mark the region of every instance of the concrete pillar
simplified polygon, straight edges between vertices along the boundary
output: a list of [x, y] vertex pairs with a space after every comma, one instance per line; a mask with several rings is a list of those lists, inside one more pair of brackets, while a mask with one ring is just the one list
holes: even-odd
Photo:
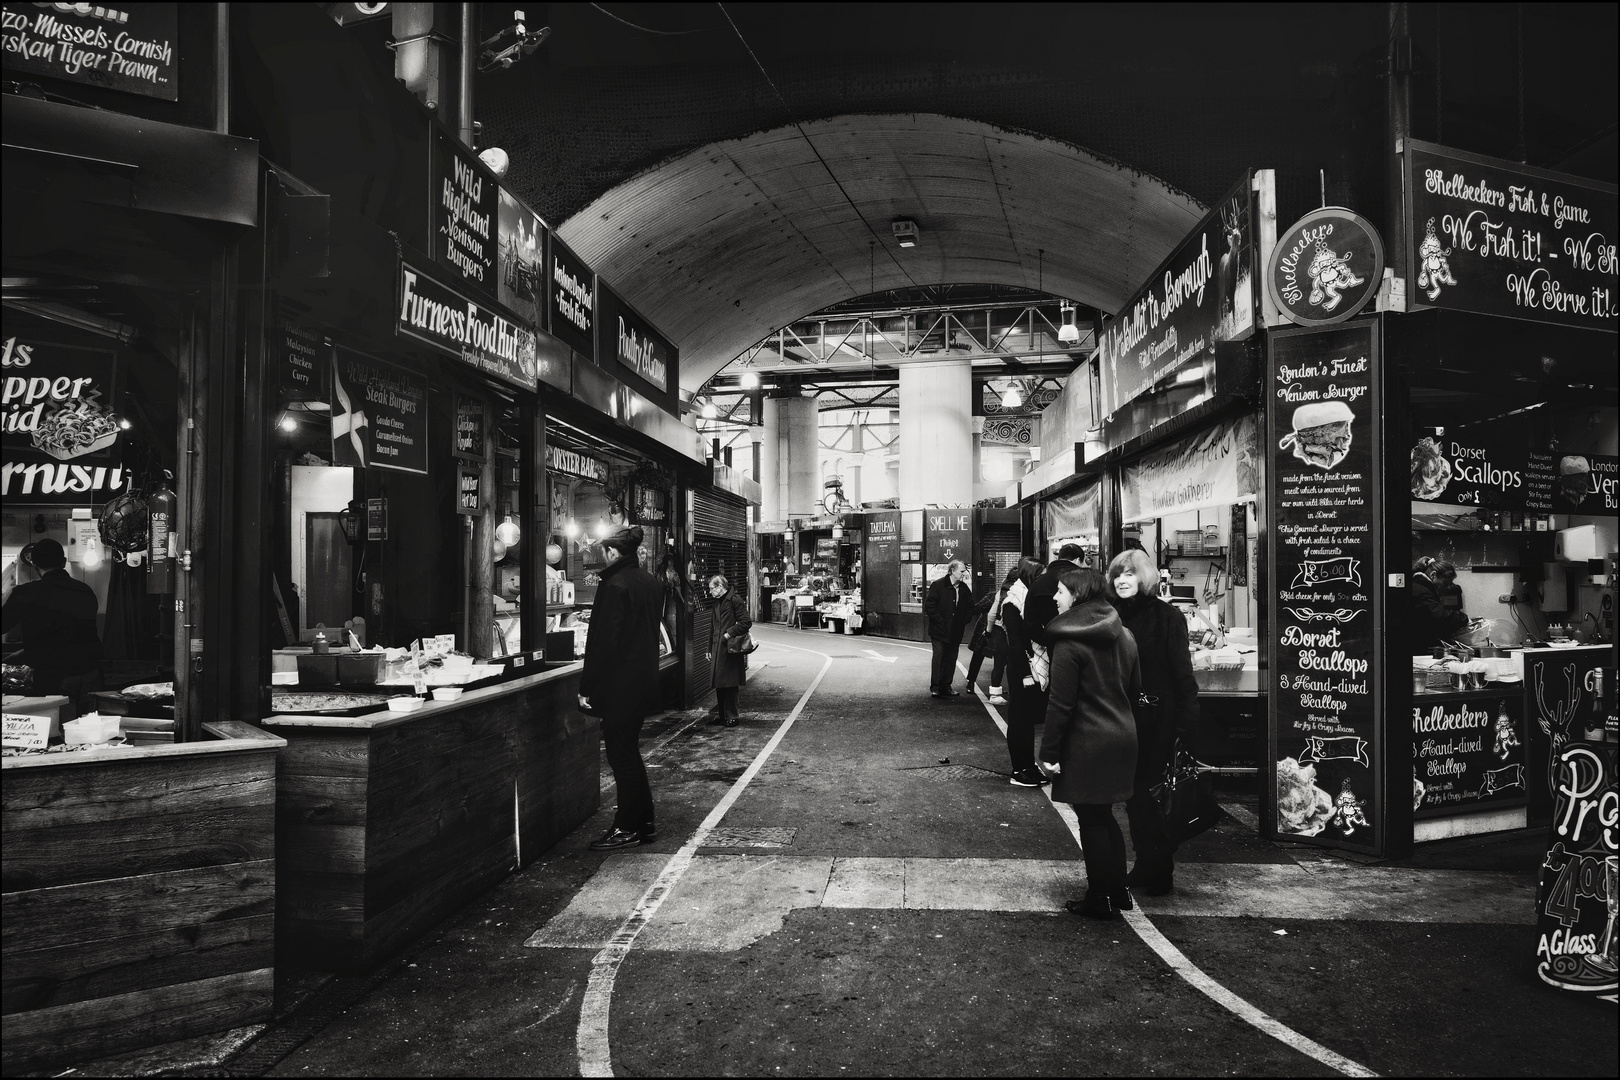
[[970, 360], [952, 360], [925, 364], [907, 364], [899, 367], [899, 508], [916, 509], [932, 504], [949, 507], [971, 506], [973, 481], [972, 372]]
[[848, 463], [844, 468], [844, 489], [846, 499], [853, 505], [858, 507], [862, 503], [861, 483], [864, 454], [863, 427], [863, 414], [857, 411], [854, 415], [851, 427], [851, 445]]
[[802, 397], [766, 398], [763, 411], [764, 427], [760, 448], [762, 498], [761, 520], [777, 521], [796, 516], [813, 516], [817, 513], [820, 494], [818, 470], [818, 416], [814, 398]]

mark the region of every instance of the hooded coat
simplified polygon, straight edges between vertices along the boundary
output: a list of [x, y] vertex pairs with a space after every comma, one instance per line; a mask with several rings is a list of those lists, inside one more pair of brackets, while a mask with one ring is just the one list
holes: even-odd
[[1133, 794], [1138, 744], [1132, 704], [1141, 693], [1140, 665], [1135, 641], [1107, 600], [1099, 597], [1074, 606], [1047, 623], [1046, 635], [1051, 647], [1051, 681], [1040, 760], [1061, 764], [1061, 773], [1053, 779], [1052, 799], [1073, 804], [1111, 804], [1125, 801]]
[[711, 685], [716, 688], [741, 687], [746, 681], [747, 654], [728, 652], [728, 642], [749, 633], [752, 625], [744, 603], [731, 588], [726, 593], [712, 603], [709, 651], [712, 655], [711, 667], [712, 677]]

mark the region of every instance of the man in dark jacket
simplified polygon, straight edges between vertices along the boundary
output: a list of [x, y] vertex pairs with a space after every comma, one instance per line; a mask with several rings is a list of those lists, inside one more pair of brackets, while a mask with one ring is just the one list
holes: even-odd
[[1406, 626], [1412, 653], [1424, 653], [1445, 642], [1454, 640], [1459, 633], [1468, 628], [1472, 620], [1460, 607], [1449, 607], [1445, 603], [1441, 592], [1453, 589], [1457, 574], [1455, 566], [1449, 562], [1426, 557], [1414, 564], [1410, 580], [1409, 598], [1410, 604]]
[[18, 629], [24, 649], [20, 661], [34, 669], [34, 693], [55, 695], [63, 692], [63, 679], [95, 672], [100, 666], [102, 650], [96, 627], [98, 600], [91, 586], [68, 575], [64, 549], [56, 540], [44, 539], [32, 544], [31, 564], [42, 573], [39, 580], [19, 583], [6, 601], [0, 619], [5, 635]]
[[951, 686], [963, 631], [973, 614], [971, 591], [965, 583], [966, 567], [961, 560], [949, 562], [947, 573], [931, 584], [926, 595], [924, 607], [933, 652], [930, 691], [933, 697], [952, 697], [960, 695]]
[[1063, 574], [1078, 568], [1079, 562], [1084, 556], [1084, 550], [1079, 544], [1067, 543], [1059, 549], [1058, 556], [1030, 586], [1024, 610], [1024, 628], [1029, 639], [1044, 645], [1048, 644], [1045, 635], [1046, 624], [1058, 613], [1055, 597], [1058, 584]]
[[622, 526], [601, 542], [612, 562], [603, 570], [592, 609], [579, 691], [580, 709], [601, 717], [604, 751], [615, 778], [619, 803], [612, 830], [588, 846], [595, 851], [613, 851], [639, 845], [654, 839], [656, 831], [650, 786], [639, 748], [639, 737], [645, 716], [657, 709], [659, 632], [664, 590], [658, 580], [638, 565], [638, 552], [644, 536], [639, 527]]

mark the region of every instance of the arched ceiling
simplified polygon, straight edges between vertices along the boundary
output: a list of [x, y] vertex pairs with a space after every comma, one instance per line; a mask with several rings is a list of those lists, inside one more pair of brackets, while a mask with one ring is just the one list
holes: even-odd
[[[849, 115], [791, 125], [701, 147], [652, 168], [606, 192], [559, 227], [558, 234], [681, 349], [681, 387], [688, 396], [735, 356], [778, 327], [851, 296], [914, 285], [983, 283], [1036, 288], [1114, 313], [1205, 212], [1196, 201], [1146, 174], [1096, 157], [1073, 145], [976, 121], [923, 112], [892, 115]], [[897, 247], [889, 225], [897, 217], [914, 220], [922, 240], [911, 250]]]

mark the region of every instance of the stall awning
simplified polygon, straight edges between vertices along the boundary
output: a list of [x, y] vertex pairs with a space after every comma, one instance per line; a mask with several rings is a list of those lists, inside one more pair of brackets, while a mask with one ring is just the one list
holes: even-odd
[[1257, 427], [1254, 416], [1246, 414], [1224, 420], [1188, 438], [1125, 465], [1121, 471], [1121, 519], [1125, 522], [1147, 520], [1183, 512], [1255, 500], [1259, 485]]

